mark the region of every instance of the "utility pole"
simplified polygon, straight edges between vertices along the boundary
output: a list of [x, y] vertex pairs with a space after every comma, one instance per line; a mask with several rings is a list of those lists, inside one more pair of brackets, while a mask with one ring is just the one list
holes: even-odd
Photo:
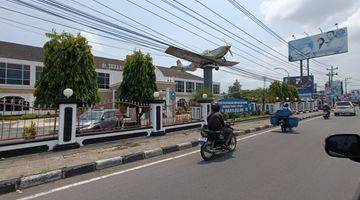
[[263, 113], [265, 113], [265, 105], [266, 91], [266, 78], [264, 75], [263, 80], [264, 78], [263, 89], [263, 107], [262, 105], [263, 110], [262, 108]]
[[347, 81], [353, 78], [352, 77], [349, 77], [345, 78], [345, 82], [344, 80], [345, 84], [345, 95], [347, 95], [347, 84], [351, 82]]
[[304, 76], [303, 75], [303, 60], [300, 60], [300, 77]]
[[310, 74], [309, 65], [309, 59], [307, 59], [307, 76], [311, 75]]
[[[338, 75], [338, 73], [334, 73], [335, 70], [338, 70], [338, 67], [334, 67], [332, 65], [330, 69], [327, 68], [328, 71], [330, 71], [328, 75], [329, 77], [329, 85], [331, 93], [332, 95], [333, 93], [333, 77], [334, 75]], [[329, 100], [333, 103], [334, 103], [333, 101], [334, 99]]]
[[330, 69], [327, 68], [328, 71], [330, 71], [328, 77], [329, 75], [329, 82], [331, 91], [332, 91], [333, 85], [333, 77], [334, 75], [338, 75], [338, 73], [334, 73], [335, 70], [338, 70], [338, 67], [334, 67], [332, 65]]

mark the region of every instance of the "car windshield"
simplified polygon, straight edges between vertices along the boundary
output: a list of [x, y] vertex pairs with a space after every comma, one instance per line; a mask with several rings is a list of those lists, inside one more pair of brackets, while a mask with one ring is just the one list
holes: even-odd
[[96, 120], [100, 119], [103, 113], [102, 111], [88, 111], [84, 113], [80, 116], [80, 120], [85, 120], [83, 121], [90, 120]]
[[340, 106], [350, 106], [350, 103], [348, 102], [337, 102], [337, 104], [335, 105]]

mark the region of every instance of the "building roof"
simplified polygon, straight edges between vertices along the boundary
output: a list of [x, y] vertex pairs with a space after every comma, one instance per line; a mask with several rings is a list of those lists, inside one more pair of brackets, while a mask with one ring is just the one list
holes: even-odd
[[173, 77], [178, 78], [192, 80], [196, 80], [201, 81], [204, 79], [200, 77], [187, 72], [185, 72], [178, 70], [172, 69], [170, 68], [157, 66], [158, 69], [162, 72], [165, 77]]
[[[34, 46], [27, 45], [8, 42], [0, 41], [0, 57], [32, 61], [38, 62], [42, 62], [43, 58], [43, 48]], [[183, 79], [192, 80], [203, 81], [203, 78], [197, 76], [190, 73], [165, 67], [156, 66], [162, 72], [165, 77], [171, 77]], [[125, 61], [120, 60], [94, 56], [95, 65], [97, 68], [101, 68], [114, 69], [114, 65], [123, 66]]]
[[[8, 42], [2, 41], [0, 41], [0, 57], [15, 59], [33, 61], [38, 62], [42, 62], [43, 60], [43, 49], [44, 48], [27, 45]], [[112, 67], [109, 64], [122, 66], [125, 63], [121, 60], [94, 56], [94, 58], [95, 66], [99, 68], [107, 68]]]
[[1, 41], [0, 42], [0, 57], [10, 58], [15, 59], [25, 60], [38, 62], [42, 62], [43, 54], [43, 49], [39, 47], [32, 46], [7, 42]]

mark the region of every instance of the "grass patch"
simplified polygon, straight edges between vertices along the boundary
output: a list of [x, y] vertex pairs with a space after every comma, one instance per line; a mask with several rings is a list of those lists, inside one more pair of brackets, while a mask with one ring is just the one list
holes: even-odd
[[42, 115], [28, 114], [24, 114], [22, 115], [0, 115], [0, 120], [26, 120], [30, 119], [45, 118], [51, 118], [59, 116], [56, 114], [48, 114]]
[[135, 147], [140, 146], [140, 144], [135, 142], [133, 143], [126, 143], [125, 146], [130, 147]]

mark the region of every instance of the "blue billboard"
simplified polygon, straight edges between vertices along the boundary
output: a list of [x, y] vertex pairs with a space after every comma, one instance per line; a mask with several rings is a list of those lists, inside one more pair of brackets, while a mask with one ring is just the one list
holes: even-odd
[[251, 102], [243, 99], [231, 98], [225, 98], [227, 99], [222, 99], [218, 101], [221, 111], [227, 114], [231, 113], [240, 114], [249, 114], [254, 113], [254, 109], [251, 104]]
[[313, 58], [348, 52], [348, 47], [347, 28], [340, 28], [342, 29], [333, 30], [323, 33], [316, 35], [303, 38], [291, 41], [288, 43], [289, 61], [291, 62]]
[[309, 99], [311, 98], [313, 93], [314, 93], [314, 76], [297, 76], [293, 77], [285, 77], [283, 78], [283, 82], [289, 85], [292, 85], [296, 87], [299, 97], [303, 100]]

